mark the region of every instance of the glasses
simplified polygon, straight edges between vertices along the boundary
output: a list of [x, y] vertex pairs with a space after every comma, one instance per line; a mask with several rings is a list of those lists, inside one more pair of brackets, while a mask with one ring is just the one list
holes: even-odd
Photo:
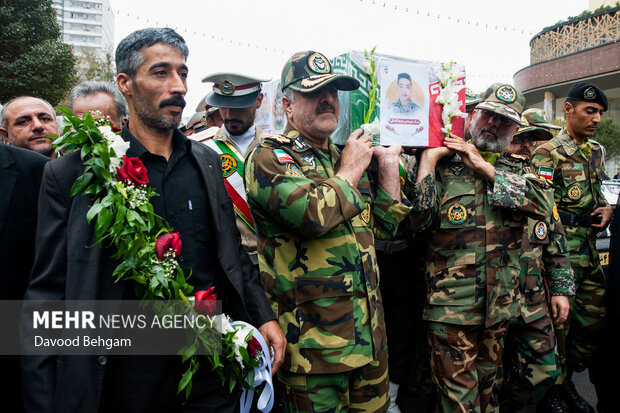
[[513, 143], [517, 144], [521, 144], [525, 141], [532, 145], [532, 146], [536, 146], [537, 144], [537, 138], [533, 136], [529, 135], [517, 135], [513, 137]]
[[488, 110], [482, 109], [477, 109], [480, 110], [481, 115], [488, 120], [492, 118], [494, 118], [501, 127], [507, 127], [507, 126], [515, 124], [516, 123], [512, 120], [504, 116]]

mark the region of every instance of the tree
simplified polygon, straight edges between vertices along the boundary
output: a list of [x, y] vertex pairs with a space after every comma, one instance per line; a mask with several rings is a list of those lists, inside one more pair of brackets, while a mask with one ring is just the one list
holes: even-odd
[[59, 29], [51, 0], [0, 0], [0, 49], [0, 103], [22, 95], [30, 95], [44, 98], [55, 106], [75, 83], [75, 58], [72, 52], [72, 47], [61, 42]]
[[620, 126], [612, 119], [608, 117], [603, 117], [592, 138], [605, 147], [605, 158], [608, 160], [620, 156]]
[[93, 80], [111, 82], [115, 82], [116, 75], [111, 51], [106, 50], [102, 58], [93, 48], [83, 48], [77, 59], [77, 75], [80, 82], [89, 80]]

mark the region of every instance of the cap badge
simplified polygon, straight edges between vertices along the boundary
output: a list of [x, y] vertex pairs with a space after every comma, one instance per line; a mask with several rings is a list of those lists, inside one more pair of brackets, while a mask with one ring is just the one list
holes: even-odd
[[227, 79], [225, 79], [220, 85], [220, 90], [222, 94], [228, 96], [232, 95], [235, 91], [235, 87], [233, 83]]
[[207, 118], [206, 114], [201, 117], [201, 121], [200, 122], [202, 126], [207, 126]]
[[509, 85], [503, 85], [498, 88], [495, 94], [498, 99], [503, 102], [508, 103], [512, 103], [516, 100], [517, 94], [516, 90], [511, 86]]
[[228, 154], [222, 154], [221, 156], [220, 154], [221, 160], [221, 166], [224, 178], [227, 178], [237, 171], [237, 162], [234, 157]]
[[535, 233], [536, 237], [540, 240], [544, 240], [546, 238], [547, 234], [547, 226], [545, 222], [541, 221], [540, 221], [536, 224], [535, 229]]
[[450, 223], [455, 224], [462, 224], [466, 220], [467, 216], [467, 212], [464, 206], [460, 203], [456, 203], [448, 209], [448, 219]]
[[322, 54], [318, 53], [314, 53], [308, 57], [308, 65], [311, 71], [321, 74], [326, 74], [331, 72], [331, 68], [328, 59], [323, 56]]
[[590, 100], [592, 100], [596, 98], [596, 92], [593, 87], [588, 87], [584, 92], [584, 98]]

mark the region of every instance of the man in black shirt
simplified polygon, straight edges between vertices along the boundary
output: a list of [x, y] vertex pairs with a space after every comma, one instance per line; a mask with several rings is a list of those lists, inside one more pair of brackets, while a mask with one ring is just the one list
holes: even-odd
[[[132, 33], [120, 43], [116, 51], [117, 85], [128, 101], [130, 122], [121, 134], [131, 145], [126, 155], [139, 157], [147, 168], [149, 183], [160, 196], [151, 199], [156, 213], [167, 220], [181, 234], [182, 248], [178, 260], [186, 274], [192, 269], [191, 283], [199, 290], [214, 286], [223, 303], [223, 310], [233, 318], [249, 322], [258, 328], [274, 351], [274, 369], [278, 368], [282, 361], [286, 342], [266, 298], [261, 282], [241, 244], [231, 201], [226, 191], [221, 174], [219, 157], [212, 150], [189, 140], [177, 129], [185, 103], [188, 52], [184, 39], [171, 29], [144, 29]], [[217, 383], [217, 378], [207, 365], [202, 366], [193, 380], [193, 390], [187, 403], [175, 391], [185, 367], [178, 356], [102, 356], [46, 356], [26, 357], [23, 362], [26, 410], [33, 412], [181, 412], [206, 411], [231, 412], [239, 410], [239, 391], [230, 392]], [[95, 247], [94, 231], [85, 218], [92, 200], [84, 196], [70, 197], [70, 188], [82, 171], [79, 153], [71, 153], [46, 168], [43, 178], [34, 266], [26, 299], [43, 300], [103, 300], [136, 299], [132, 282], [115, 283], [111, 273], [118, 263], [110, 258], [113, 253], [110, 249]]]

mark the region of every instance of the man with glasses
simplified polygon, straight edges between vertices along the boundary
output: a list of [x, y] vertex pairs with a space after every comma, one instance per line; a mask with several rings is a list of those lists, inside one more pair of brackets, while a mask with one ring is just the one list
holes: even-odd
[[422, 153], [417, 174], [410, 174], [407, 194], [414, 207], [409, 222], [413, 231], [426, 230], [429, 237], [426, 258], [427, 301], [423, 317], [427, 321], [433, 378], [438, 387], [441, 412], [487, 412], [500, 410], [493, 391], [509, 321], [518, 317], [521, 295], [518, 284], [520, 244], [527, 217], [541, 220], [549, 216], [552, 209], [552, 195], [547, 182], [532, 174], [521, 174], [523, 159], [502, 152], [508, 145], [521, 122], [521, 114], [525, 100], [521, 92], [509, 85], [496, 83], [487, 88], [473, 114], [470, 127], [472, 144], [454, 135], [445, 138], [443, 147], [425, 149]]
[[[543, 220], [528, 218], [521, 245], [521, 272], [519, 280], [523, 301], [520, 311], [520, 317], [511, 322], [506, 341], [506, 350], [503, 357], [505, 377], [504, 386], [500, 395], [502, 410], [509, 411], [516, 411], [528, 405], [535, 405], [552, 385], [561, 372], [555, 335], [553, 329], [553, 322], [560, 324], [567, 320], [569, 309], [568, 296], [574, 295], [573, 273], [570, 266], [566, 236], [554, 204], [553, 213]], [[544, 111], [540, 109], [529, 109], [522, 114], [528, 126], [520, 129], [504, 152], [523, 158], [524, 164], [523, 173], [536, 173], [530, 162], [535, 147], [539, 141], [546, 141], [554, 137], [550, 130], [554, 126], [547, 122]], [[550, 392], [544, 401], [545, 411], [554, 412], [564, 411], [559, 399]]]

